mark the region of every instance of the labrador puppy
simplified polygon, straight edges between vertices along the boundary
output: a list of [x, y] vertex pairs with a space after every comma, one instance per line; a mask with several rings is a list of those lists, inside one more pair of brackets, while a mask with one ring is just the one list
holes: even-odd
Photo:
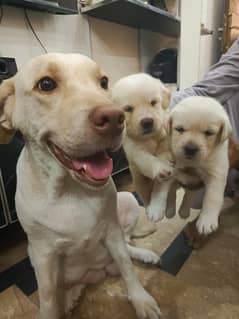
[[228, 139], [232, 130], [227, 114], [221, 105], [215, 100], [211, 98], [198, 96], [189, 97], [180, 102], [173, 110], [170, 116], [169, 123], [170, 146], [175, 162], [175, 176], [176, 182], [171, 189], [168, 201], [169, 205], [168, 209], [175, 212], [175, 207], [171, 206], [175, 204], [176, 190], [179, 185], [185, 187], [185, 194], [178, 214], [183, 218], [188, 218], [195, 196], [195, 190], [205, 186], [205, 192], [203, 200], [202, 209], [196, 225], [200, 234], [206, 235], [216, 230], [218, 226], [218, 222], [220, 211], [222, 207], [229, 165], [228, 156]]
[[135, 188], [143, 200], [146, 208], [146, 213], [151, 221], [156, 222], [164, 217], [167, 202], [168, 188], [168, 184], [167, 180], [172, 176], [173, 169], [171, 163], [171, 156], [169, 151], [166, 128], [169, 114], [167, 110], [170, 97], [170, 93], [160, 80], [154, 78], [147, 74], [139, 73], [122, 78], [118, 82], [114, 84], [111, 90], [112, 99], [116, 102], [125, 113], [126, 119], [126, 135], [123, 142], [123, 146], [127, 157]]
[[154, 319], [159, 317], [160, 311], [155, 300], [145, 291], [134, 272], [117, 214], [117, 195], [115, 187], [110, 176], [112, 171], [112, 160], [107, 154], [107, 150], [115, 151], [120, 145], [124, 128], [124, 114], [116, 108], [109, 98], [107, 90], [108, 86], [108, 78], [96, 63], [84, 56], [77, 54], [62, 54], [50, 53], [33, 59], [17, 73], [14, 78], [4, 81], [0, 88], [0, 137], [3, 142], [9, 141], [17, 128], [21, 131], [25, 140], [25, 146], [20, 156], [17, 166], [17, 179], [16, 206], [19, 219], [28, 237], [30, 258], [36, 274], [39, 291], [41, 319], [56, 319], [65, 318], [86, 285], [104, 279], [107, 274], [115, 274], [119, 271], [125, 281], [130, 299], [136, 310], [138, 317]]

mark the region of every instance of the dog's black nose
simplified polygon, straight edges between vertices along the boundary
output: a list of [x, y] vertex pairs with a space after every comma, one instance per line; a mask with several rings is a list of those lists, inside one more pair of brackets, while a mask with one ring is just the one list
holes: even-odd
[[145, 131], [151, 131], [153, 127], [154, 123], [153, 119], [149, 117], [145, 118], [143, 118], [140, 123], [142, 127]]
[[198, 146], [192, 143], [188, 143], [188, 144], [184, 146], [184, 150], [186, 157], [190, 157], [190, 158], [195, 156], [198, 152], [199, 150]]

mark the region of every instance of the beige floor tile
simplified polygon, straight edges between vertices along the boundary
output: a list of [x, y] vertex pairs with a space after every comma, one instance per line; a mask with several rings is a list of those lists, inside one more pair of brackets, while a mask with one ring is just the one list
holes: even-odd
[[38, 308], [15, 286], [13, 286], [1, 293], [0, 294], [0, 319], [18, 319], [22, 318], [31, 319], [35, 319], [37, 315], [38, 311]]
[[234, 236], [239, 237], [239, 230], [238, 232], [239, 224], [239, 200], [237, 200], [232, 207], [231, 207], [227, 209], [221, 214], [220, 223], [223, 227], [223, 230], [228, 233], [229, 233]]
[[39, 298], [38, 291], [34, 292], [31, 296], [30, 294], [29, 298], [33, 303], [39, 307], [40, 303], [39, 305]]

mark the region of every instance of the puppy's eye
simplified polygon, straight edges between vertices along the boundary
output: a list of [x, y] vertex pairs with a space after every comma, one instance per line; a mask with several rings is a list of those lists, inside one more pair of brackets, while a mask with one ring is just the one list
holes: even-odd
[[42, 91], [46, 91], [46, 92], [54, 90], [57, 86], [56, 80], [55, 82], [52, 78], [48, 77], [43, 77], [45, 78], [40, 79], [37, 85], [38, 88]]
[[205, 136], [209, 137], [215, 134], [213, 133], [215, 132], [208, 130], [207, 130], [204, 132]]
[[153, 106], [155, 106], [156, 105], [158, 101], [155, 99], [153, 100], [149, 103]]
[[183, 127], [179, 126], [180, 127], [175, 127], [175, 130], [180, 133], [186, 132], [185, 131], [185, 129]]
[[127, 112], [132, 112], [134, 108], [132, 107], [134, 106], [128, 105], [124, 107], [124, 111]]
[[107, 90], [108, 88], [108, 81], [109, 83], [108, 77], [104, 76], [100, 79], [100, 84], [103, 89]]

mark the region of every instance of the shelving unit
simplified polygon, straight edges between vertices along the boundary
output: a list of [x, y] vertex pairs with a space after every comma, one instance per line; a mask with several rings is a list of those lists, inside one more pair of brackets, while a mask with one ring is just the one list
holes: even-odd
[[94, 4], [91, 6], [82, 7], [81, 10], [82, 13], [97, 18], [125, 25], [132, 27], [139, 28], [161, 33], [168, 36], [176, 38], [180, 36], [180, 20], [167, 12], [156, 7], [145, 3], [139, 0], [104, 0], [104, 1]]
[[67, 6], [60, 5], [57, 1], [36, 0], [1, 0], [0, 3], [2, 4], [20, 7], [23, 7], [27, 9], [37, 10], [42, 11], [46, 11], [50, 13], [59, 14], [78, 14], [77, 4], [76, 0], [70, 0]]

